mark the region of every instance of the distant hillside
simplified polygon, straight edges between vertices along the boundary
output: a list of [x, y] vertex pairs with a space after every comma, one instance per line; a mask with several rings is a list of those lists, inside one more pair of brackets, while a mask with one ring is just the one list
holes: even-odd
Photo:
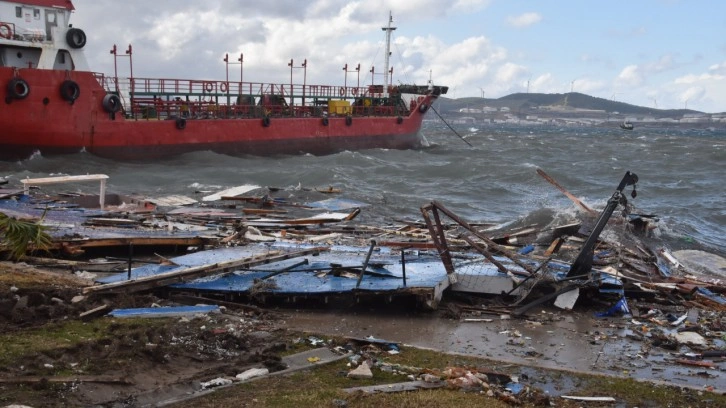
[[515, 112], [525, 112], [537, 107], [546, 106], [566, 106], [579, 109], [601, 110], [607, 112], [617, 112], [621, 114], [644, 115], [652, 115], [656, 117], [679, 117], [689, 113], [701, 113], [703, 112], [687, 109], [668, 110], [632, 105], [627, 103], [590, 96], [580, 93], [574, 92], [561, 94], [525, 93], [515, 93], [497, 99], [479, 98], [474, 97], [468, 98], [450, 99], [445, 97], [441, 98], [441, 109], [447, 112], [455, 112], [463, 108], [479, 108], [486, 106], [497, 108], [508, 107]]

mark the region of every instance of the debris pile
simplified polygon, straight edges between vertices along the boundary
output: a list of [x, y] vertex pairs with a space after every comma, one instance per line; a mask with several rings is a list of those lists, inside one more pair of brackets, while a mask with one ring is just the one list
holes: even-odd
[[550, 406], [550, 396], [536, 388], [520, 382], [519, 376], [498, 372], [488, 368], [452, 366], [441, 368], [426, 368], [406, 366], [387, 362], [386, 355], [399, 353], [399, 348], [397, 344], [374, 338], [350, 339], [343, 349], [349, 350], [352, 354], [348, 357], [350, 370], [346, 376], [351, 379], [367, 379], [374, 378], [377, 372], [392, 374], [406, 378], [407, 381], [380, 385], [345, 388], [346, 393], [400, 392], [439, 388], [446, 388], [482, 394], [515, 405], [527, 403], [537, 406]]
[[[0, 210], [14, 217], [39, 217], [53, 237], [52, 258], [28, 257], [29, 262], [70, 269], [78, 273], [94, 272], [102, 285], [86, 288], [86, 293], [135, 293], [140, 291], [159, 290], [221, 300], [233, 297], [245, 302], [254, 301], [345, 298], [352, 293], [355, 303], [366, 297], [411, 298], [426, 308], [437, 308], [444, 293], [479, 294], [500, 297], [512, 316], [525, 315], [530, 308], [553, 301], [556, 306], [571, 310], [580, 298], [600, 298], [613, 304], [623, 298], [720, 310], [726, 308], [726, 285], [715, 276], [707, 280], [666, 248], [650, 246], [657, 216], [637, 213], [622, 191], [632, 185], [634, 198], [637, 175], [627, 172], [601, 212], [594, 211], [539, 168], [536, 172], [572, 199], [582, 212], [583, 220], [556, 225], [531, 225], [494, 231], [488, 223], [468, 223], [436, 200], [422, 207], [423, 222], [411, 221], [398, 225], [365, 225], [354, 220], [368, 204], [343, 198], [321, 198], [342, 192], [335, 187], [285, 189], [243, 185], [205, 195], [199, 200], [178, 195], [158, 198], [66, 194], [59, 196], [28, 195], [33, 181], [24, 182], [23, 189], [4, 190], [7, 199], [0, 201]], [[713, 254], [716, 264], [705, 265], [705, 270], [726, 270], [725, 260]], [[190, 254], [172, 258], [157, 254], [170, 248]], [[127, 256], [87, 257], [105, 251]], [[107, 181], [105, 175], [87, 175], [83, 179], [96, 180]], [[43, 178], [43, 185], [51, 184], [55, 178]], [[104, 204], [103, 208], [93, 209], [94, 204]], [[57, 180], [66, 183], [71, 175]]]

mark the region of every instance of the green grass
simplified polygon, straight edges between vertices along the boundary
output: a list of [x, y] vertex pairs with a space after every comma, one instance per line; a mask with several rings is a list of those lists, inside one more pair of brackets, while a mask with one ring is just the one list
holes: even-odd
[[[86, 322], [75, 320], [49, 324], [42, 327], [32, 329], [0, 334], [0, 367], [5, 367], [22, 365], [25, 360], [29, 357], [40, 355], [48, 355], [56, 358], [66, 349], [73, 348], [92, 343], [103, 343], [112, 339], [115, 332], [126, 332], [164, 324], [162, 320], [142, 319], [131, 319], [120, 321], [102, 318]], [[52, 372], [56, 375], [60, 375], [60, 372]]]
[[[254, 406], [259, 407], [306, 408], [334, 406], [338, 403], [353, 408], [472, 406], [495, 407], [511, 407], [507, 403], [479, 392], [463, 392], [459, 390], [445, 388], [401, 393], [351, 394], [342, 390], [346, 388], [395, 383], [409, 381], [405, 376], [373, 368], [374, 379], [354, 380], [346, 377], [348, 370], [347, 359], [284, 376], [265, 378], [231, 387], [175, 406], [192, 408]], [[559, 371], [547, 371], [543, 374], [554, 381], [569, 377], [577, 389], [569, 394], [588, 396], [592, 395], [614, 397], [621, 406], [658, 407], [717, 407], [726, 406], [726, 396], [675, 387], [659, 386], [634, 380], [587, 375], [577, 375]], [[503, 373], [518, 373], [519, 367], [507, 364], [499, 364], [490, 360], [440, 353], [434, 351], [403, 347], [398, 355], [381, 354], [377, 358], [387, 364], [442, 370], [448, 366], [467, 367], [480, 367]], [[612, 406], [612, 404], [590, 403], [563, 400], [554, 398], [557, 407], [584, 407]], [[521, 406], [529, 407], [536, 406], [530, 402]]]

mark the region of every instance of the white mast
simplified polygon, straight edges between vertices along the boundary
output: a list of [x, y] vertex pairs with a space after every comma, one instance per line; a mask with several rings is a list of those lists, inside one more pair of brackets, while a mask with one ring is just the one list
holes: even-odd
[[392, 15], [389, 10], [389, 19], [388, 26], [381, 29], [386, 32], [386, 47], [384, 69], [384, 74], [383, 97], [388, 97], [389, 73], [389, 60], [391, 52], [390, 51], [390, 44], [391, 32], [397, 28], [392, 26]]

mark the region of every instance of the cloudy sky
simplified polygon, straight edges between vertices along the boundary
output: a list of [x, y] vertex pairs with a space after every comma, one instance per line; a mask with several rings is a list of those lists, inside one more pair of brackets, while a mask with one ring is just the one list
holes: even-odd
[[[343, 67], [346, 63], [351, 71], [360, 63], [360, 83], [371, 83], [370, 67], [375, 67], [376, 82], [382, 82], [385, 35], [381, 28], [387, 24], [389, 10], [393, 15], [395, 30], [392, 39], [393, 82], [425, 84], [430, 76], [436, 84], [449, 85], [449, 98], [474, 97], [498, 98], [515, 92], [563, 93], [573, 91], [622, 102], [664, 109], [688, 108], [708, 112], [726, 112], [726, 2], [719, 0], [636, 0], [587, 1], [577, 0], [413, 0], [272, 0], [264, 1], [240, 0], [74, 0], [76, 10], [70, 21], [88, 34], [87, 56], [93, 71], [113, 73], [113, 59], [108, 50], [116, 43], [122, 52], [132, 43], [134, 76], [224, 80], [227, 72], [223, 58], [226, 52], [234, 63], [243, 54], [243, 73], [239, 64], [229, 65], [229, 79], [259, 82], [289, 82], [291, 70], [288, 64], [293, 59], [293, 81], [302, 84], [302, 61], [307, 60], [307, 84], [343, 84], [346, 79]], [[119, 75], [128, 76], [128, 59], [119, 58]], [[347, 84], [358, 82], [357, 72], [347, 73]]]

